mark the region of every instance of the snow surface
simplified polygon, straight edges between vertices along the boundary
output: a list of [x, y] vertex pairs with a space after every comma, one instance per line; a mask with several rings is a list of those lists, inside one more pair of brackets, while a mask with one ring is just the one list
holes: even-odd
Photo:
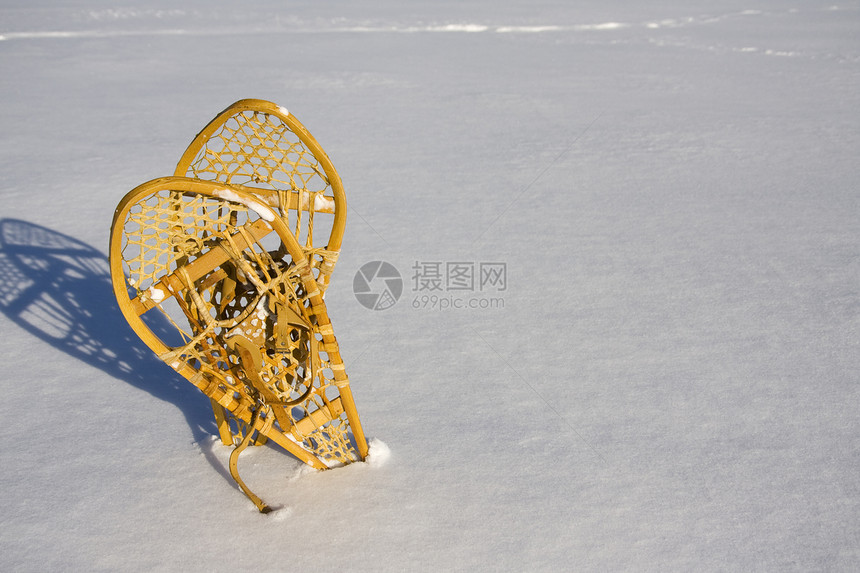
[[[222, 0], [189, 2], [5, 1], [0, 8], [0, 162], [0, 333], [4, 360], [0, 468], [0, 569], [5, 571], [460, 570], [547, 571], [688, 570], [860, 570], [860, 199], [860, 4], [788, 0], [613, 2], [332, 2], [283, 6], [270, 0], [247, 7]], [[239, 460], [246, 484], [279, 510], [261, 516], [231, 481], [206, 398], [154, 357], [122, 321], [107, 278], [108, 229], [117, 201], [136, 184], [171, 173], [183, 149], [208, 120], [235, 100], [252, 97], [287, 105], [324, 147], [342, 176], [350, 206], [346, 237], [326, 298], [361, 418], [378, 454], [371, 462], [316, 473], [272, 447], [249, 449]], [[507, 284], [501, 308], [430, 310], [413, 288], [412, 266], [429, 261], [506, 263]], [[392, 262], [404, 277], [404, 297], [390, 310], [371, 312], [355, 301], [350, 285], [359, 266], [374, 259]]]

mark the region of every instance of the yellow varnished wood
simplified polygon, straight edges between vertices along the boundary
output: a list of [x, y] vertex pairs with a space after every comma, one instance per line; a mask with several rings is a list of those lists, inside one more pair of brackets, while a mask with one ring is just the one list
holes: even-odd
[[[110, 266], [114, 292], [123, 315], [144, 343], [176, 371], [210, 397], [222, 442], [245, 446], [270, 439], [307, 464], [319, 469], [365, 459], [368, 449], [323, 297], [341, 244], [347, 211], [341, 180], [322, 148], [298, 120], [277, 105], [260, 100], [242, 100], [224, 110], [198, 134], [181, 158], [174, 176], [156, 179], [136, 187], [119, 202], [111, 229]], [[272, 177], [265, 175], [272, 147], [263, 137], [254, 141], [264, 148], [252, 152], [228, 139], [222, 144], [215, 139], [233, 137], [228, 125], [237, 121], [258, 127], [264, 136], [276, 132], [277, 138], [296, 137], [292, 145], [301, 153], [289, 157], [278, 152]], [[151, 310], [171, 323], [184, 342], [169, 343], [149, 327]], [[223, 151], [244, 149], [248, 163], [222, 175], [213, 166], [230, 154]], [[238, 450], [231, 457], [231, 471], [244, 492], [262, 509], [265, 505], [238, 479]], [[328, 224], [325, 245], [314, 245], [314, 225]], [[232, 180], [242, 169], [247, 181]], [[345, 440], [345, 430], [351, 431], [353, 441]], [[231, 432], [231, 420], [240, 434]]]

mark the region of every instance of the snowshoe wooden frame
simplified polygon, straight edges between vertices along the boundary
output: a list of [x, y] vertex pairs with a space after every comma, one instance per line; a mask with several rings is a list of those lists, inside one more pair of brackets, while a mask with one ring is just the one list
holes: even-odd
[[[322, 289], [326, 289], [341, 246], [346, 217], [346, 200], [341, 180], [326, 153], [304, 126], [284, 108], [268, 101], [253, 99], [245, 99], [232, 104], [212, 120], [195, 138], [183, 154], [173, 175], [253, 187], [254, 193], [277, 205], [288, 227], [290, 211], [294, 217], [292, 231], [300, 241]], [[315, 213], [330, 213], [334, 215], [324, 247], [314, 246], [314, 236], [325, 235], [315, 223]]]
[[[304, 126], [283, 107], [264, 100], [244, 99], [232, 104], [211, 120], [195, 138], [183, 154], [173, 174], [250, 187], [250, 191], [266, 199], [269, 204], [277, 205], [280, 213], [297, 238], [303, 238], [302, 246], [323, 293], [327, 287], [340, 249], [346, 218], [346, 200], [341, 180], [326, 153]], [[228, 445], [241, 439], [241, 435], [231, 430], [230, 413], [213, 400], [212, 405], [222, 443]], [[333, 219], [321, 226], [317, 212], [332, 213]], [[314, 237], [327, 238], [323, 248], [314, 244]]]
[[[345, 222], [345, 198], [340, 180], [327, 156], [302, 125], [282, 108], [261, 100], [241, 100], [221, 113], [198, 135], [180, 159], [175, 175], [146, 182], [125, 195], [116, 210], [111, 230], [110, 265], [114, 291], [123, 314], [137, 334], [165, 362], [211, 398], [222, 442], [237, 445], [230, 457], [230, 472], [244, 493], [264, 512], [269, 508], [247, 488], [238, 475], [238, 455], [246, 447], [269, 439], [318, 470], [365, 459], [368, 449], [323, 297], [339, 249]], [[313, 242], [323, 234], [328, 239], [323, 248]]]

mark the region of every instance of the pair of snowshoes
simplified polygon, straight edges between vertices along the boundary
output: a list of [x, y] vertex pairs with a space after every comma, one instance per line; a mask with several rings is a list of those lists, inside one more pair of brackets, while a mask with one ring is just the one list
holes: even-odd
[[117, 206], [111, 230], [110, 266], [114, 291], [123, 314], [137, 334], [166, 363], [211, 399], [222, 443], [235, 446], [229, 461], [231, 475], [260, 511], [267, 512], [269, 507], [245, 485], [238, 475], [238, 455], [249, 445], [271, 440], [313, 468], [324, 469], [365, 459], [368, 449], [323, 297], [339, 252], [345, 224], [346, 206], [342, 183], [329, 158], [308, 131], [286, 109], [262, 100], [242, 100], [225, 109], [198, 134], [181, 158], [173, 176], [148, 181], [129, 192]]

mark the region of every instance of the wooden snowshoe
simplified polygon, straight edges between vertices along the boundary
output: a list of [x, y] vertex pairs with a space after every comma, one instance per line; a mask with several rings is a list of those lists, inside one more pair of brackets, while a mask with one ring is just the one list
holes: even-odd
[[244, 100], [231, 106], [204, 128], [184, 154], [174, 176], [151, 180], [128, 193], [118, 205], [111, 230], [110, 261], [113, 286], [122, 312], [137, 334], [158, 356], [207, 395], [212, 402], [222, 442], [237, 445], [230, 458], [230, 474], [262, 512], [269, 509], [238, 477], [238, 454], [250, 444], [271, 440], [318, 470], [365, 459], [367, 446], [323, 298], [339, 249], [345, 221], [345, 202], [339, 177], [318, 144], [286, 110], [259, 100]]
[[[300, 243], [322, 292], [326, 289], [338, 255], [345, 226], [346, 210], [345, 196], [340, 178], [324, 151], [303, 125], [284, 108], [268, 101], [246, 98], [234, 103], [219, 114], [202, 129], [183, 154], [173, 175], [250, 187], [249, 191], [278, 206], [279, 212]], [[226, 445], [241, 439], [229, 412], [213, 400], [212, 404], [222, 441]]]

